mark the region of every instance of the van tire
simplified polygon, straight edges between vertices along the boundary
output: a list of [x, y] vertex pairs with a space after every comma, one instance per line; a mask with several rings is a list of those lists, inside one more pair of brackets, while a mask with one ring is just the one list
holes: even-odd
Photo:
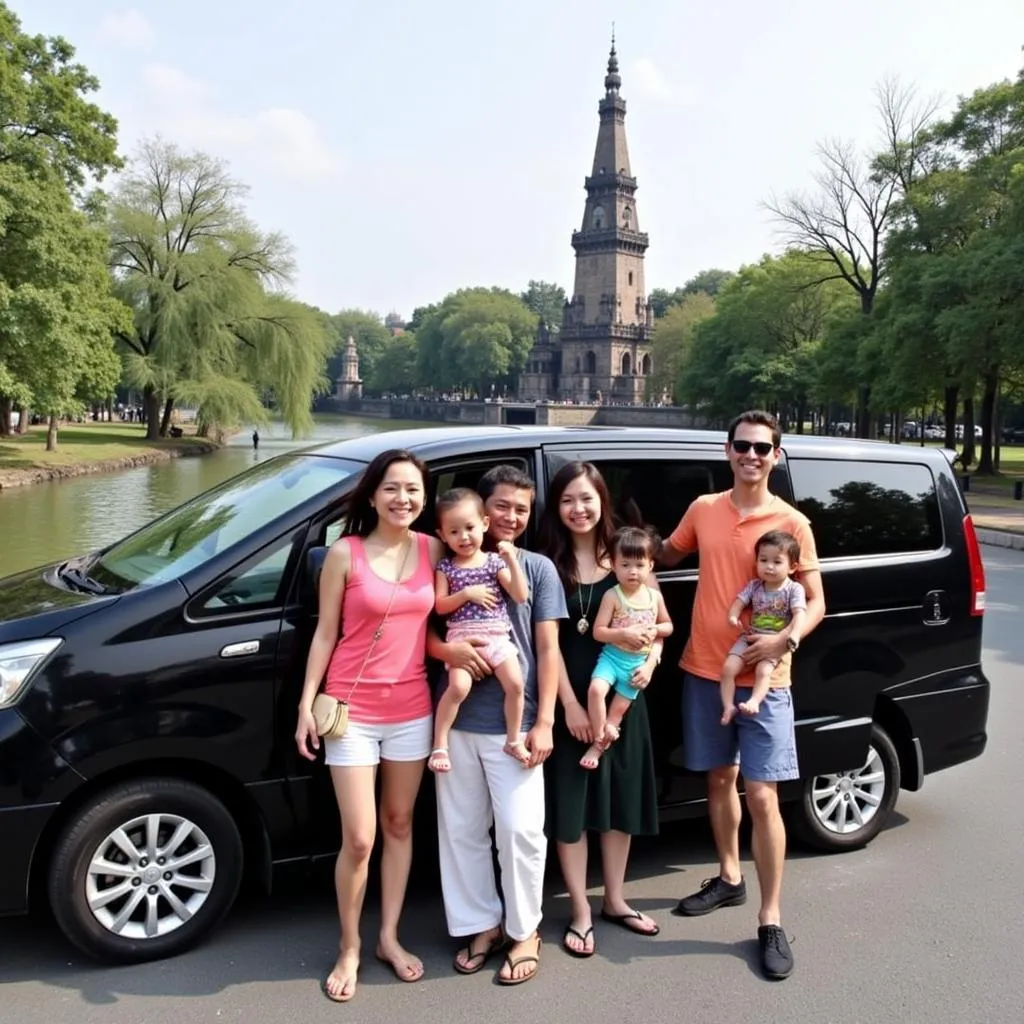
[[167, 778], [148, 778], [121, 784], [95, 795], [65, 826], [55, 844], [49, 872], [49, 903], [58, 925], [72, 943], [92, 957], [106, 962], [135, 963], [177, 955], [196, 944], [220, 922], [235, 900], [243, 873], [243, 851], [240, 833], [227, 807], [207, 790], [186, 781]]
[[[855, 770], [817, 776], [803, 780], [800, 798], [792, 807], [789, 822], [794, 834], [807, 845], [824, 852], [840, 852], [862, 848], [873, 840], [884, 827], [895, 805], [900, 787], [900, 769], [898, 753], [890, 737], [880, 725], [872, 723], [869, 749], [863, 766]], [[850, 812], [855, 808], [865, 816], [864, 824], [857, 827]], [[876, 806], [858, 795], [866, 792], [879, 801]]]

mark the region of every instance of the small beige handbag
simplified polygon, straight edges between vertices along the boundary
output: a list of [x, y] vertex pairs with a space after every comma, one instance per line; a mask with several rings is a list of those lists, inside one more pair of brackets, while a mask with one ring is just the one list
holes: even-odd
[[410, 536], [381, 622], [374, 632], [356, 678], [343, 701], [319, 691], [313, 701], [312, 710], [318, 737], [340, 739], [347, 732], [348, 720], [349, 702], [361, 680], [362, 675], [375, 648], [382, 635], [390, 614], [394, 600], [402, 580], [412, 542]]

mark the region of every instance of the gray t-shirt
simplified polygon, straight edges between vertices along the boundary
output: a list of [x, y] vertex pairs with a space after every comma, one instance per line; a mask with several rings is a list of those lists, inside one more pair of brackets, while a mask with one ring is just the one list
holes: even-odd
[[807, 610], [805, 591], [803, 586], [791, 578], [785, 579], [776, 591], [768, 591], [763, 583], [758, 577], [748, 582], [736, 599], [745, 607], [749, 605], [751, 610], [751, 627], [753, 632], [761, 634], [775, 634], [783, 630], [791, 621], [796, 610]]
[[[534, 648], [534, 623], [563, 619], [568, 615], [563, 588], [554, 565], [546, 556], [520, 549], [519, 560], [528, 584], [529, 596], [522, 605], [509, 600], [512, 638], [518, 649], [525, 682], [523, 730], [529, 730], [535, 722], [537, 709], [537, 672]], [[499, 682], [492, 676], [473, 683], [470, 693], [459, 709], [454, 728], [476, 733], [504, 734], [506, 730], [503, 706], [504, 693]]]

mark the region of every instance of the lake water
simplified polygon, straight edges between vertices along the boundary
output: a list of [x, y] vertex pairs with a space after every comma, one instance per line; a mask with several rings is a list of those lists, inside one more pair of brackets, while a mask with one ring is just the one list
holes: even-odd
[[314, 435], [294, 441], [289, 432], [280, 422], [261, 430], [259, 452], [252, 451], [250, 427], [235, 436], [221, 449], [205, 456], [178, 458], [152, 465], [110, 473], [101, 473], [0, 491], [0, 577], [102, 547], [130, 533], [157, 516], [259, 462], [296, 448], [389, 430], [425, 426], [421, 423], [386, 420], [364, 420], [345, 417], [318, 416]]

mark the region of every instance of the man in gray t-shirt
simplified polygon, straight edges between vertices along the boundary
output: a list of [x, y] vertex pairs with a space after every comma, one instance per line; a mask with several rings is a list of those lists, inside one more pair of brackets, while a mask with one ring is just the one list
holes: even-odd
[[[509, 600], [508, 610], [511, 621], [512, 637], [518, 650], [525, 682], [523, 728], [527, 732], [533, 728], [537, 717], [537, 662], [534, 651], [536, 622], [556, 622], [567, 615], [564, 591], [553, 563], [544, 555], [518, 549], [519, 561], [528, 582], [529, 598], [521, 604]], [[454, 729], [475, 733], [505, 735], [504, 692], [496, 678], [490, 676], [474, 683], [469, 695], [460, 706]]]
[[[546, 849], [542, 764], [551, 752], [553, 720], [559, 673], [558, 620], [567, 617], [564, 592], [552, 562], [544, 556], [519, 549], [520, 562], [529, 585], [529, 598], [522, 605], [509, 603], [513, 638], [517, 645], [525, 679], [524, 729], [531, 760], [525, 767], [503, 751], [506, 731], [502, 688], [471, 643], [445, 643], [432, 636], [429, 655], [452, 665], [467, 668], [477, 681], [461, 706], [450, 737], [451, 771], [436, 776], [441, 879], [449, 934], [468, 937], [470, 942], [457, 953], [453, 966], [461, 973], [476, 973], [502, 941], [502, 917], [512, 944], [497, 977], [501, 984], [518, 984], [530, 979], [539, 967], [541, 905]], [[495, 466], [477, 485], [490, 521], [488, 535], [491, 542], [517, 540], [526, 529], [535, 495], [532, 480], [515, 466]], [[500, 868], [504, 911], [494, 871], [489, 830], [493, 820]]]

